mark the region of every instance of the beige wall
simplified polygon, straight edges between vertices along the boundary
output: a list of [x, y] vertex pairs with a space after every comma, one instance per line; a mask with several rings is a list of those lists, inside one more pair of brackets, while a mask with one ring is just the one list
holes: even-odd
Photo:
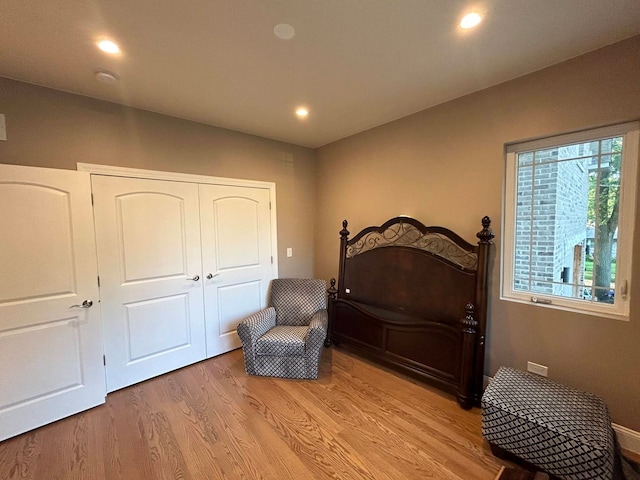
[[[135, 109], [67, 93], [0, 78], [0, 112], [6, 115], [8, 142], [0, 141], [0, 163], [68, 169], [75, 169], [78, 162], [276, 182], [277, 199], [279, 276], [313, 276], [316, 171], [315, 152], [309, 149]], [[286, 247], [293, 247], [294, 257], [286, 258]]]
[[354, 233], [369, 225], [378, 225], [394, 215], [405, 214], [413, 216], [427, 224], [448, 226], [470, 240], [474, 240], [482, 215], [490, 215], [497, 237], [492, 267], [486, 374], [493, 375], [501, 364], [526, 369], [526, 360], [548, 365], [550, 378], [599, 394], [607, 401], [614, 421], [640, 432], [640, 242], [635, 242], [632, 294], [633, 300], [631, 322], [625, 322], [507, 302], [499, 299], [499, 260], [505, 143], [577, 130], [640, 118], [640, 37], [636, 37], [575, 59], [424, 111], [321, 148], [318, 152], [318, 208], [316, 243], [316, 275], [326, 279], [337, 275], [338, 233], [345, 218], [350, 221], [349, 230]]

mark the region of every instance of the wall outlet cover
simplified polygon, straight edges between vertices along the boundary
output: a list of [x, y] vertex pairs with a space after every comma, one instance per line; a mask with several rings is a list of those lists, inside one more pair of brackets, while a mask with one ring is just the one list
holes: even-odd
[[528, 361], [527, 364], [527, 371], [541, 376], [546, 377], [548, 376], [548, 367], [543, 365]]

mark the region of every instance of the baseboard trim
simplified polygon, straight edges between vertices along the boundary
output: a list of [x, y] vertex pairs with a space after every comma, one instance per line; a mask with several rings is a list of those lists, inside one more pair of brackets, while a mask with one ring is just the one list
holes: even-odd
[[624, 449], [636, 454], [640, 455], [640, 432], [635, 431], [621, 425], [616, 424], [612, 422], [612, 426], [616, 434], [621, 447]]

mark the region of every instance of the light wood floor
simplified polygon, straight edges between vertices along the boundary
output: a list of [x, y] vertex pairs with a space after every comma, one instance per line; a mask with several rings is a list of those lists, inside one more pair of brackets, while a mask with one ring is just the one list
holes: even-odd
[[242, 351], [238, 350], [110, 394], [104, 405], [0, 443], [0, 479], [56, 480], [61, 479], [113, 480], [242, 479], [350, 479], [401, 480], [438, 479], [492, 480], [503, 463], [493, 457], [481, 436], [480, 410], [462, 411], [452, 397], [374, 366], [340, 350], [324, 350], [320, 378], [316, 381], [299, 381], [247, 376], [243, 366]]

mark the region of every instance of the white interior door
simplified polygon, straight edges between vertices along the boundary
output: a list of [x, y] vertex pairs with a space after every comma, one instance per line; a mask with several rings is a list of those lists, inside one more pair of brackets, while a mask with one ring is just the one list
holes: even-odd
[[200, 207], [202, 239], [203, 271], [205, 275], [205, 301], [207, 352], [207, 358], [238, 348], [241, 344], [235, 328], [241, 320], [266, 306], [269, 284], [273, 274], [271, 239], [270, 194], [269, 189], [218, 185], [200, 185]]
[[202, 291], [203, 287], [200, 236], [198, 189], [197, 184], [177, 182], [93, 175], [92, 180], [99, 269], [100, 273], [108, 391], [112, 391], [204, 359], [206, 352]]
[[0, 441], [7, 438], [103, 403], [106, 395], [102, 354], [102, 344], [95, 247], [89, 175], [83, 172], [0, 165]]

